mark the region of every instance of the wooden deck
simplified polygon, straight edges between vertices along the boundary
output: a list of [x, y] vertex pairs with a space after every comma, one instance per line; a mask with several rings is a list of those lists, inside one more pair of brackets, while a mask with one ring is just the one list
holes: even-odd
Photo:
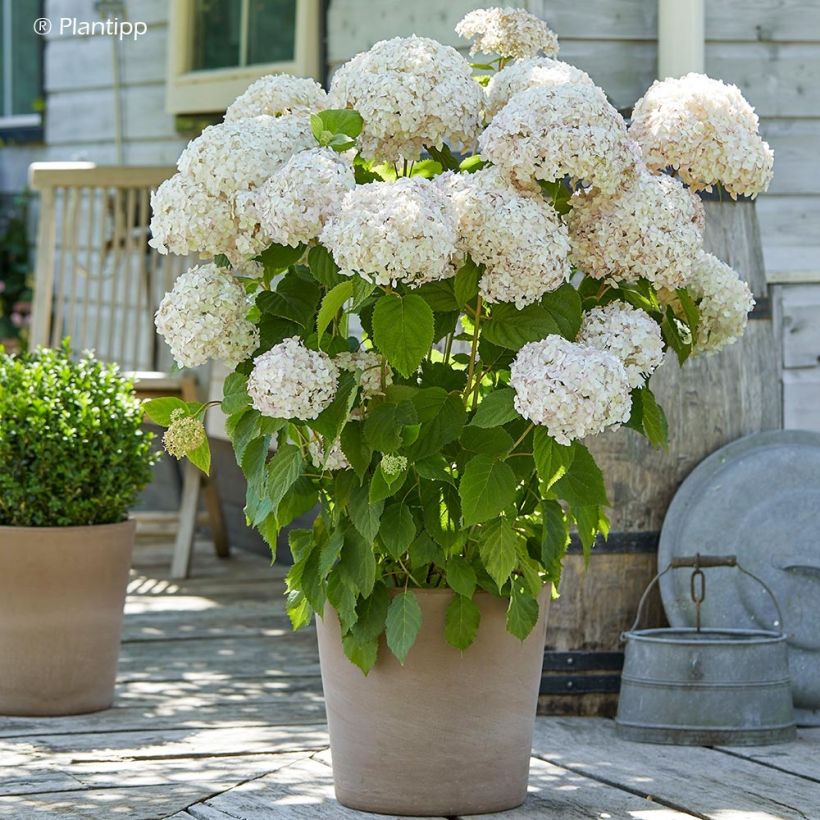
[[[281, 571], [271, 570], [264, 558], [240, 553], [228, 562], [217, 562], [206, 545], [198, 545], [194, 563], [195, 579], [180, 584], [166, 579], [171, 553], [166, 546], [139, 546], [127, 609], [117, 700], [112, 710], [87, 716], [48, 719], [0, 718], [0, 818], [175, 818], [179, 820], [233, 820], [367, 817], [340, 807], [334, 800], [314, 633], [291, 634], [281, 598]], [[802, 731], [797, 742], [787, 745], [746, 749], [689, 749], [631, 744], [615, 738], [610, 720], [539, 717], [534, 741], [530, 797], [524, 806], [502, 816], [508, 820], [598, 818], [768, 820], [820, 818], [820, 729]]]

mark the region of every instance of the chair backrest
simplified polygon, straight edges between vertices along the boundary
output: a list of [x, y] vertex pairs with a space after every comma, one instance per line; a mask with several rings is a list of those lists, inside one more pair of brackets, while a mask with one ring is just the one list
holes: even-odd
[[168, 371], [171, 366], [169, 351], [157, 338], [152, 320], [161, 298], [191, 260], [159, 254], [148, 245], [150, 217], [150, 193], [176, 171], [172, 166], [98, 166], [91, 163], [33, 163], [29, 171], [30, 187], [40, 193], [40, 211], [36, 253], [36, 270], [29, 345], [57, 346], [66, 335], [71, 337], [74, 350], [93, 349], [100, 359], [116, 362], [128, 371]]

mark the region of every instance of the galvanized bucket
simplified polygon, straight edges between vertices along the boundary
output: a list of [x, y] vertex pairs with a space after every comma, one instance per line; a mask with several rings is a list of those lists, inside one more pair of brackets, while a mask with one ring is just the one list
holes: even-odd
[[[622, 636], [626, 643], [621, 689], [616, 721], [616, 733], [622, 738], [641, 742], [683, 745], [761, 745], [790, 741], [796, 736], [786, 642], [780, 609], [770, 589], [761, 580], [738, 565], [735, 556], [695, 556], [674, 560], [652, 580], [642, 597], [633, 628]], [[734, 567], [763, 585], [777, 610], [779, 631], [736, 629], [703, 629], [700, 622], [700, 605], [705, 596], [705, 577], [702, 569], [717, 566]], [[648, 593], [666, 571], [692, 567], [691, 592], [696, 612], [696, 628], [637, 629]]]

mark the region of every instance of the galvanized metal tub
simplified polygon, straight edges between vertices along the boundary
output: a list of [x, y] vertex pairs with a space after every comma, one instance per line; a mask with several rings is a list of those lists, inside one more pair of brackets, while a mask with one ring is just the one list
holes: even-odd
[[625, 659], [615, 732], [624, 739], [652, 743], [686, 745], [758, 745], [785, 742], [796, 737], [785, 635], [779, 632], [733, 629], [662, 628], [629, 631], [624, 636], [626, 642]]

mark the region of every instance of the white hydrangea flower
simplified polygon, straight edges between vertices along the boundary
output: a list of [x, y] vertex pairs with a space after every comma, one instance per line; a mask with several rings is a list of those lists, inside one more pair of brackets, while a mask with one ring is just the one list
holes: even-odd
[[547, 292], [553, 290], [569, 279], [571, 272], [569, 261], [570, 246], [567, 229], [552, 206], [538, 193], [520, 191], [495, 167], [488, 167], [471, 174], [447, 174], [439, 177], [437, 183], [449, 192], [458, 212], [461, 247], [476, 263], [486, 265], [479, 285], [481, 294], [489, 303], [514, 302], [519, 309], [538, 300]]
[[327, 471], [347, 470], [350, 466], [338, 440], [334, 442], [326, 454], [325, 449], [318, 440], [313, 440], [308, 443], [308, 451], [311, 462], [315, 467]]
[[747, 322], [748, 314], [754, 306], [755, 301], [747, 283], [741, 279], [733, 269], [712, 254], [702, 252], [695, 261], [691, 277], [686, 286], [691, 297], [699, 302], [700, 317], [695, 353], [714, 353], [734, 342], [743, 335]]
[[178, 173], [163, 182], [151, 196], [151, 238], [148, 244], [163, 254], [171, 253], [183, 256], [194, 254], [213, 256], [233, 250], [237, 229], [230, 203], [222, 198], [208, 194], [204, 188], [181, 174]]
[[641, 146], [646, 164], [656, 172], [672, 166], [683, 180], [695, 190], [706, 189], [719, 182], [731, 196], [744, 195], [754, 197], [767, 189], [772, 178], [774, 155], [768, 144], [758, 134], [758, 116], [736, 87], [694, 72], [680, 78], [656, 81], [634, 107], [629, 133]]
[[252, 402], [252, 406], [263, 415], [277, 418], [306, 420], [315, 418], [334, 400], [338, 379], [338, 369], [326, 353], [307, 349], [299, 338], [294, 336], [283, 341], [255, 359], [253, 369], [248, 379], [247, 390]]
[[231, 197], [239, 191], [248, 190], [262, 183], [296, 153], [317, 145], [307, 116], [288, 115], [276, 118], [265, 116], [221, 123], [205, 128], [201, 135], [190, 142], [183, 151], [178, 161], [179, 171], [204, 187], [209, 194]]
[[412, 36], [380, 41], [368, 51], [359, 54], [338, 69], [332, 79], [329, 95], [332, 108], [355, 108], [362, 116], [365, 123], [357, 144], [363, 157], [388, 162], [418, 160], [425, 146], [441, 147], [445, 142], [453, 148], [472, 145], [480, 132], [484, 90], [473, 80], [470, 65], [456, 50], [431, 39]]
[[318, 236], [330, 215], [339, 207], [346, 192], [356, 185], [352, 165], [335, 152], [326, 148], [315, 148], [298, 153], [290, 159], [254, 192], [253, 199], [253, 210], [264, 234], [271, 242], [293, 246], [308, 242]]
[[586, 314], [577, 339], [577, 343], [613, 354], [621, 361], [625, 368], [630, 388], [640, 387], [644, 382], [664, 360], [664, 347], [660, 326], [645, 311], [620, 301], [614, 301], [602, 307], [595, 307]]
[[559, 49], [558, 38], [545, 22], [524, 9], [494, 7], [485, 9], [477, 9], [470, 12], [457, 24], [455, 30], [461, 37], [473, 41], [469, 54], [495, 54], [507, 58], [516, 58], [529, 57], [542, 53], [550, 57], [557, 56]]
[[170, 423], [163, 436], [163, 444], [165, 451], [179, 460], [203, 444], [206, 440], [206, 432], [202, 421], [197, 418], [187, 415], [185, 410], [179, 408], [172, 411], [170, 415]]
[[365, 350], [360, 350], [353, 352], [342, 352], [336, 355], [333, 359], [335, 365], [342, 370], [352, 372], [359, 372], [359, 382], [362, 388], [364, 400], [383, 393], [382, 384], [382, 370], [384, 366], [385, 387], [392, 384], [392, 370], [375, 351]]
[[628, 421], [631, 411], [631, 402], [629, 382], [623, 364], [610, 353], [569, 341], [558, 335], [551, 335], [544, 339], [524, 345], [512, 361], [510, 384], [516, 391], [515, 408], [524, 418], [547, 428], [548, 434], [561, 444], [568, 445], [574, 440], [603, 431], [606, 427]]
[[443, 191], [431, 181], [420, 177], [402, 178], [393, 183], [376, 182], [358, 186], [346, 194], [339, 209], [333, 214], [320, 235], [320, 242], [330, 250], [342, 273], [358, 272], [366, 279], [380, 285], [395, 285], [398, 281], [413, 286], [450, 277], [455, 273], [454, 260], [458, 243], [457, 215], [453, 204]]
[[224, 118], [226, 122], [253, 118], [262, 115], [277, 117], [290, 114], [309, 115], [327, 107], [327, 95], [320, 85], [311, 78], [295, 77], [287, 74], [266, 75], [252, 83], [228, 108]]
[[514, 94], [536, 87], [553, 86], [570, 83], [595, 85], [587, 73], [567, 63], [547, 57], [531, 57], [513, 62], [491, 77], [485, 90], [487, 99], [485, 111], [485, 116], [489, 120], [508, 102]]
[[404, 456], [391, 453], [385, 453], [382, 457], [380, 464], [383, 473], [388, 476], [397, 476], [407, 468], [408, 464], [408, 459]]
[[161, 301], [155, 320], [157, 330], [169, 346], [179, 367], [195, 367], [213, 359], [219, 360], [232, 368], [252, 353], [259, 343], [259, 330], [247, 317], [251, 303], [240, 283], [227, 270], [222, 270], [212, 263], [192, 268], [175, 280], [173, 288]]
[[571, 259], [574, 265], [588, 275], [598, 279], [631, 282], [644, 277], [656, 286], [672, 289], [683, 286], [691, 271], [692, 261], [701, 248], [704, 216], [702, 202], [678, 180], [666, 175], [654, 176], [643, 168], [628, 180], [625, 187], [610, 195], [597, 191], [575, 193], [572, 199], [572, 209], [568, 215], [569, 236], [572, 248]]
[[613, 192], [619, 187], [624, 176], [636, 166], [637, 149], [628, 137], [624, 121], [597, 86], [574, 83], [567, 83], [554, 86], [538, 86], [515, 94], [495, 116], [479, 139], [481, 157], [500, 167], [520, 185], [532, 187], [535, 180], [554, 181], [568, 176], [573, 181], [581, 181], [607, 192]]

